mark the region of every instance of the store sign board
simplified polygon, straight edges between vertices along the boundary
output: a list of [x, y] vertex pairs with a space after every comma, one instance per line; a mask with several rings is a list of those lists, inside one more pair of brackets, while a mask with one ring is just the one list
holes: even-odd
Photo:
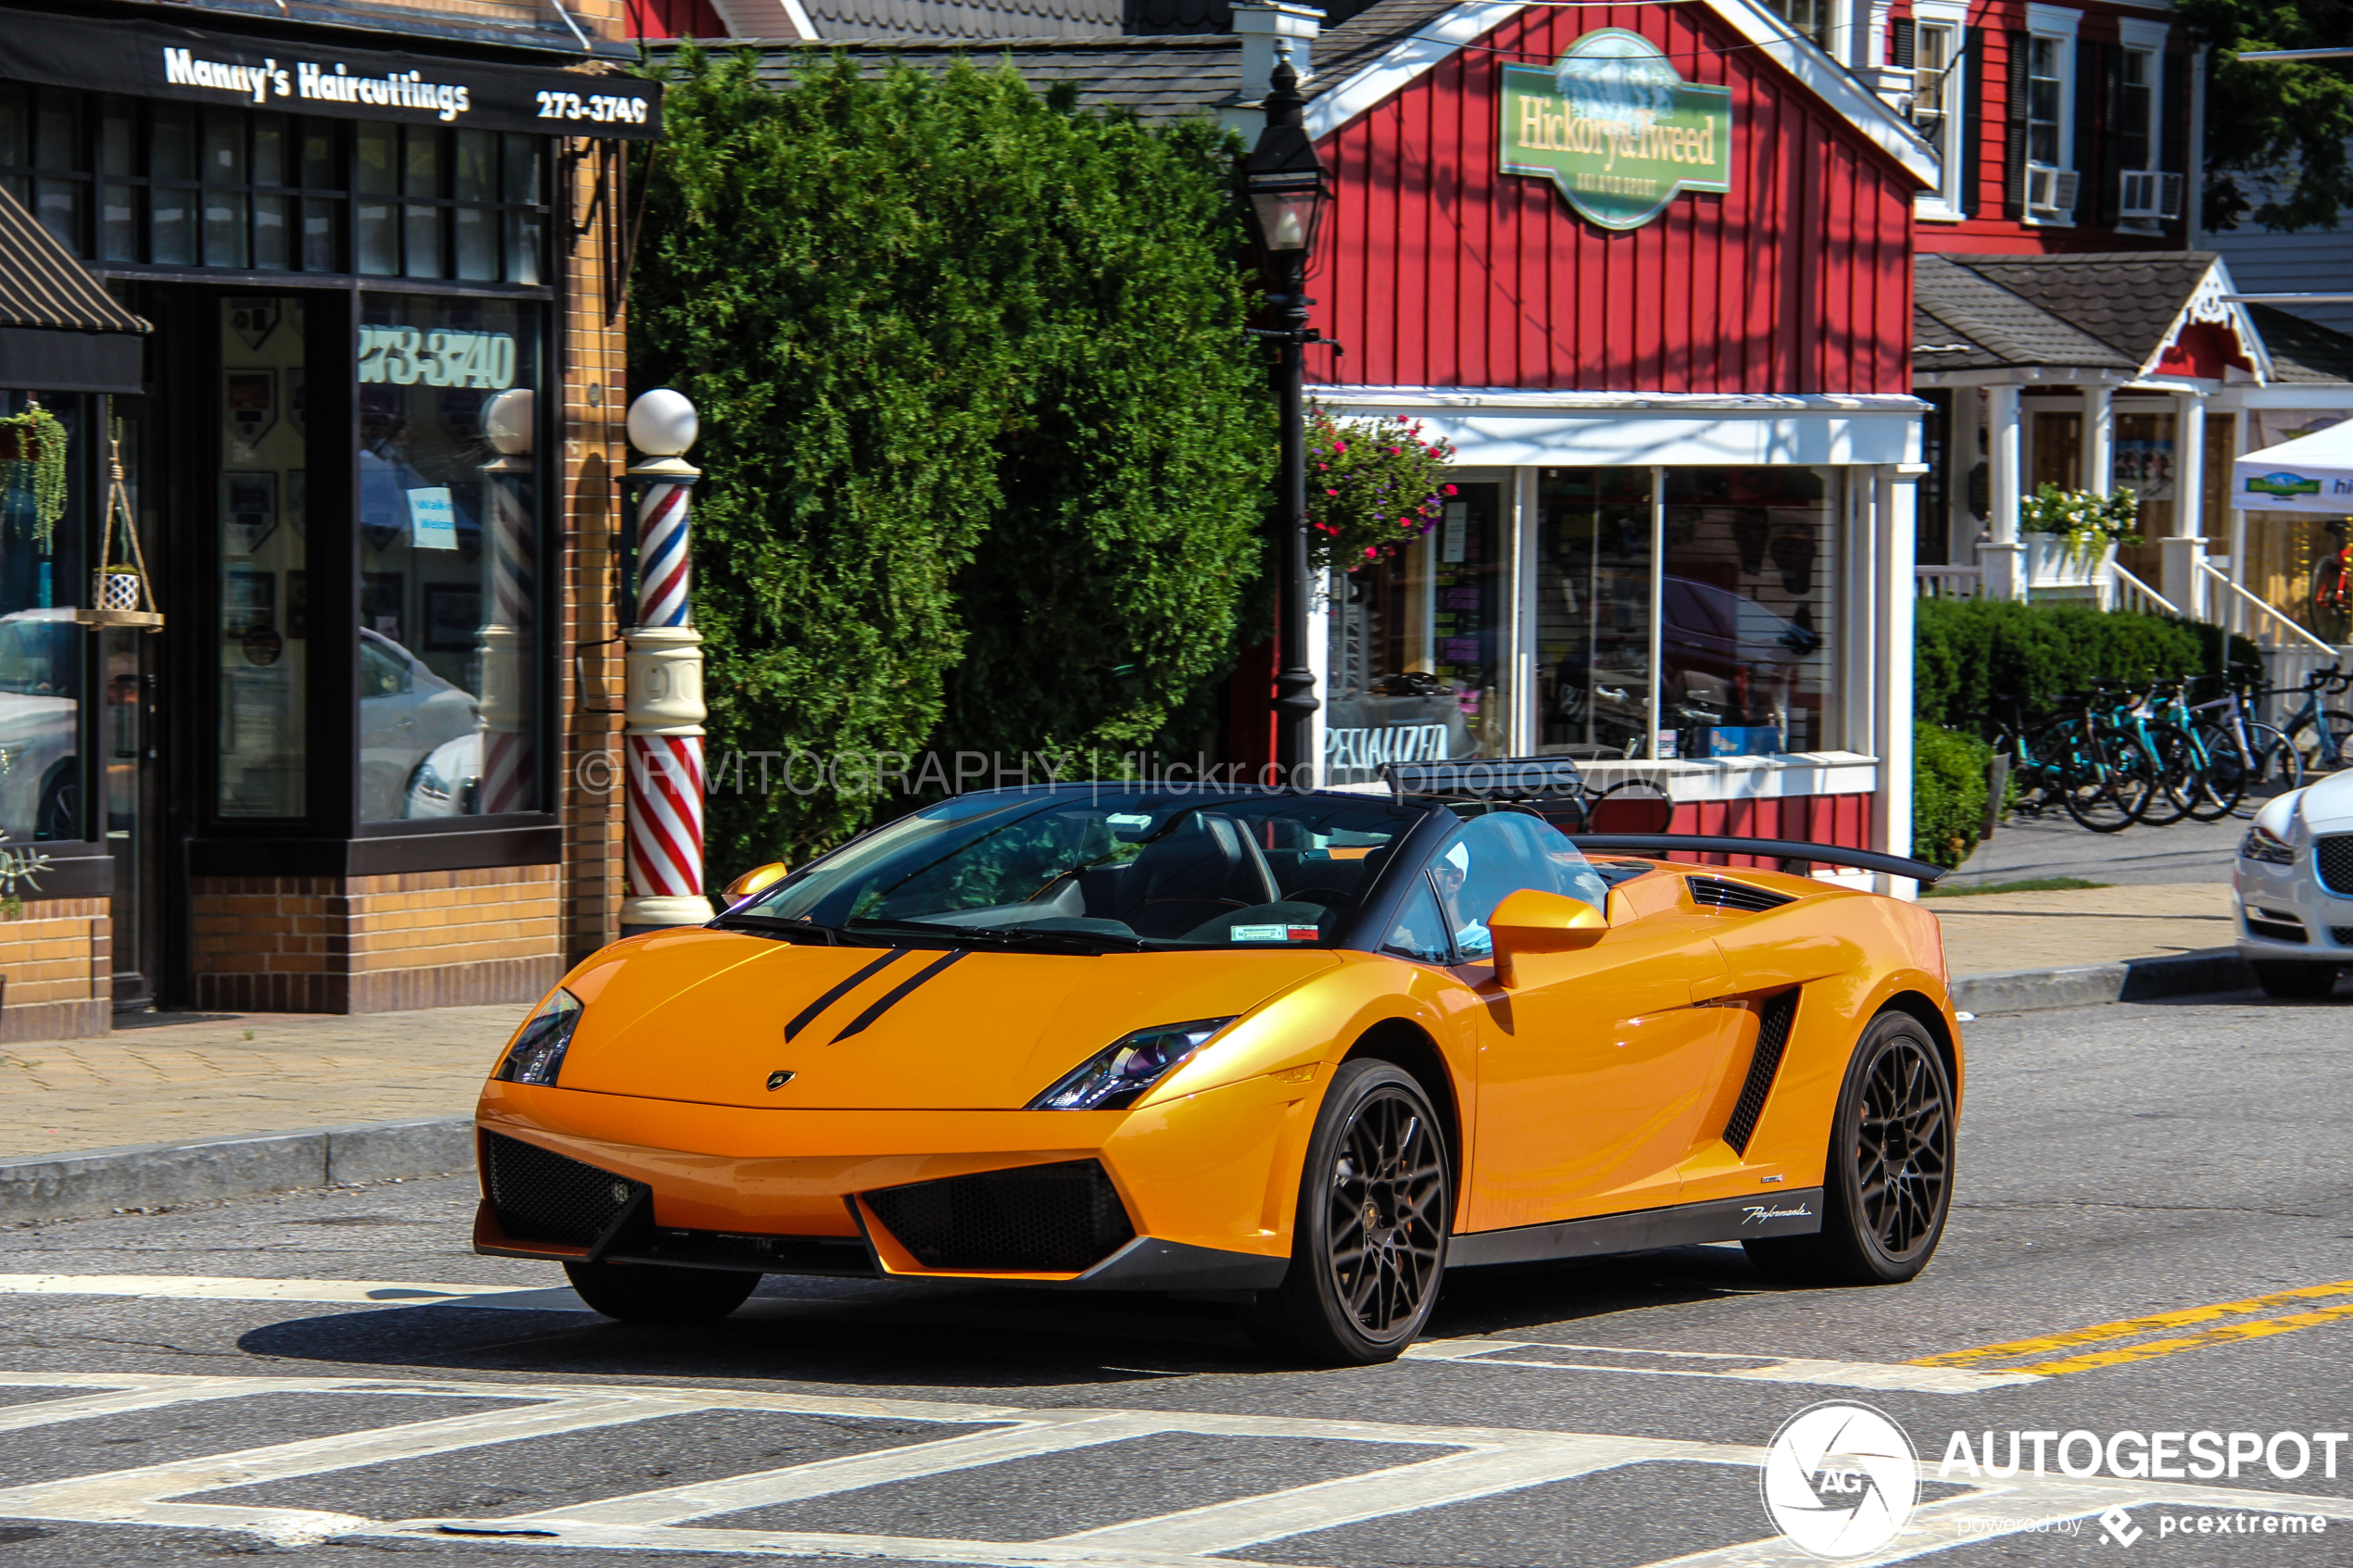
[[660, 84], [624, 75], [585, 75], [552, 69], [508, 69], [471, 59], [349, 50], [145, 21], [111, 20], [102, 23], [13, 13], [0, 31], [0, 79], [196, 102], [356, 119], [446, 124], [468, 128], [638, 139], [660, 135]]
[[1552, 68], [1505, 65], [1502, 83], [1501, 167], [1504, 173], [1551, 179], [1572, 207], [1595, 225], [1622, 232], [1645, 225], [1683, 192], [1727, 193], [1730, 188], [1732, 121], [1730, 89], [1687, 83], [1659, 49], [1636, 32], [1603, 28], [1579, 37]]

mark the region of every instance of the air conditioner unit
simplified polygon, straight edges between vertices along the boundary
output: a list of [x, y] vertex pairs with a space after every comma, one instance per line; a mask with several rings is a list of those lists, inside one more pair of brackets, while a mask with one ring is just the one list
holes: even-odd
[[2071, 217], [2076, 204], [2080, 176], [2076, 171], [2030, 164], [2027, 169], [2027, 208], [2032, 217], [2063, 220]]
[[2146, 170], [2128, 170], [2121, 173], [2120, 213], [2125, 220], [2172, 220], [2181, 216], [2183, 184], [2183, 174]]

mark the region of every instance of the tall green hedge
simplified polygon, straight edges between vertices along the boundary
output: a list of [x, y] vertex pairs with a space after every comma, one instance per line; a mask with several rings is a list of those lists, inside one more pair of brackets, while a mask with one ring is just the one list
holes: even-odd
[[812, 56], [797, 84], [763, 86], [750, 55], [707, 56], [688, 47], [667, 65], [666, 140], [650, 168], [632, 296], [633, 380], [680, 388], [701, 408], [694, 615], [707, 643], [712, 782], [709, 859], [715, 871], [805, 854], [856, 829], [882, 803], [871, 769], [850, 768], [814, 790], [806, 766], [786, 788], [779, 757], [761, 793], [757, 770], [718, 774], [732, 752], [920, 755], [927, 746], [1013, 752], [1122, 746], [1148, 739], [1229, 655], [1238, 608], [1255, 572], [1274, 428], [1264, 368], [1242, 330], [1245, 308], [1227, 134], [1204, 123], [1161, 131], [1044, 101], [1008, 69], [865, 76], [847, 58]]
[[[2133, 681], [2221, 672], [2225, 643], [2221, 630], [2171, 618], [2131, 611], [2106, 611], [2080, 603], [1975, 600], [1921, 600], [1917, 607], [1915, 684], [1917, 717], [1932, 724], [1990, 736], [2013, 699], [2022, 700], [2030, 716], [2101, 679]], [[2232, 637], [2229, 659], [2252, 663], [2259, 657], [2246, 639]]]
[[1955, 868], [1967, 859], [1980, 840], [1984, 823], [1993, 747], [1973, 736], [1916, 721], [1914, 742], [1913, 825], [1914, 856], [1938, 865]]

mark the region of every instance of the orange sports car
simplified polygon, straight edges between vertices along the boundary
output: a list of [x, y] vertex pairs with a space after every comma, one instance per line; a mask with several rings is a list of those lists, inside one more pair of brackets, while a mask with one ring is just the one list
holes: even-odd
[[1542, 787], [1396, 776], [1390, 795], [1099, 784], [970, 794], [895, 822], [750, 893], [709, 924], [624, 939], [577, 966], [518, 1031], [481, 1097], [479, 1251], [561, 1261], [589, 1306], [624, 1321], [691, 1322], [724, 1315], [768, 1273], [1017, 1281], [1065, 1288], [1232, 1292], [1265, 1336], [1324, 1363], [1392, 1358], [1423, 1328], [1445, 1269], [1737, 1239], [1774, 1275], [1854, 1282], [1908, 1280], [1934, 1251], [1948, 1213], [1963, 1062], [1935, 920], [1915, 904], [1800, 874], [1644, 859], [1624, 851], [1685, 848], [1816, 859], [1932, 881], [1936, 868], [1891, 857], [1758, 840], [1572, 838], [1583, 821], [1558, 759], [1541, 759]]

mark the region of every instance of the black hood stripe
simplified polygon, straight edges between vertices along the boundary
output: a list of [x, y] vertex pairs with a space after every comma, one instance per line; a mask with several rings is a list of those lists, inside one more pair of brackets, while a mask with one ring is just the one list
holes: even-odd
[[863, 1031], [908, 995], [939, 972], [969, 954], [972, 949], [960, 948], [949, 952], [901, 982], [863, 1011], [835, 1037], [832, 1043], [837, 1043]]
[[812, 1003], [787, 1023], [783, 1037], [788, 1042], [826, 1010], [864, 982], [903, 955], [905, 950], [892, 949], [835, 985]]

